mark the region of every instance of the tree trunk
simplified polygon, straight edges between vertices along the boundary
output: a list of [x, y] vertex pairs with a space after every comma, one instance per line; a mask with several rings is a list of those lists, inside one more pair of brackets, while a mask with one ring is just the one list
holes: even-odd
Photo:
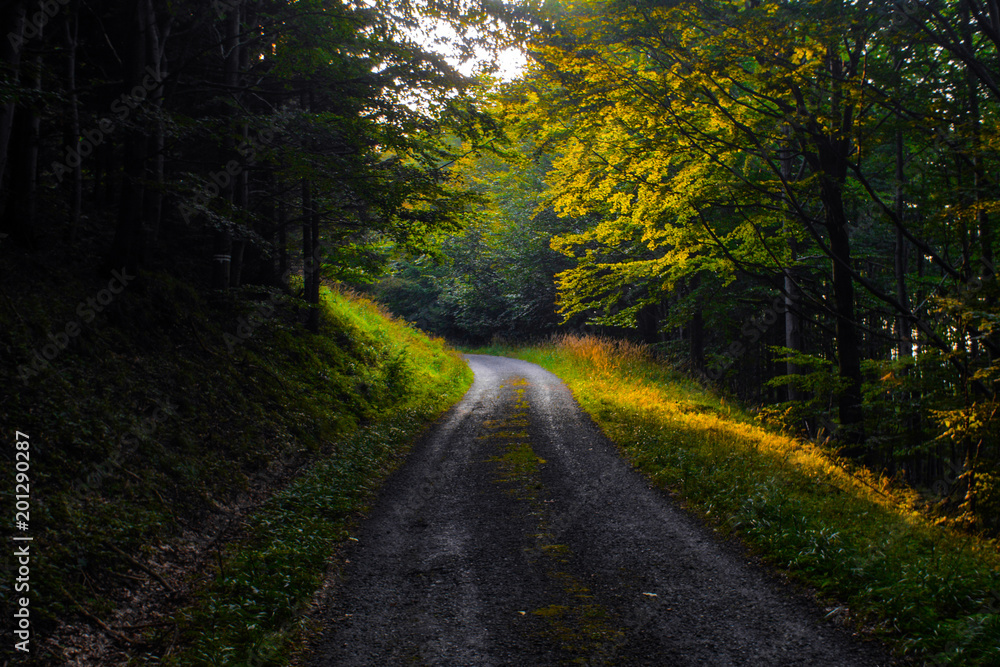
[[[242, 169], [233, 179], [232, 206], [233, 211], [239, 214], [248, 210], [249, 201], [248, 182], [248, 172], [245, 163], [241, 163]], [[239, 238], [234, 241], [231, 273], [230, 278], [230, 287], [236, 288], [240, 285], [243, 268], [243, 264], [246, 246], [245, 238]], [[248, 127], [244, 122], [242, 130], [243, 145], [247, 145], [248, 133]]]
[[[902, 129], [896, 131], [896, 161], [895, 172], [896, 176], [895, 197], [895, 213], [901, 224], [897, 226], [894, 253], [894, 267], [896, 282], [896, 293], [897, 299], [904, 310], [908, 312], [910, 308], [906, 284], [907, 264], [907, 244], [902, 230], [905, 217], [905, 204], [903, 190], [905, 182], [904, 163], [904, 146]], [[908, 358], [913, 356], [912, 324], [908, 318], [900, 314], [896, 318], [898, 353], [899, 358]]]
[[[144, 206], [147, 148], [147, 137], [139, 130], [128, 129], [125, 135], [123, 150], [124, 160], [123, 164], [122, 187], [116, 230], [110, 257], [110, 268], [126, 267], [134, 272], [141, 263], [144, 247]], [[141, 87], [147, 63], [147, 45], [149, 20], [148, 11], [148, 0], [135, 0], [132, 21], [135, 30], [129, 54], [124, 64], [124, 90], [127, 95], [137, 87]]]
[[697, 274], [691, 279], [690, 286], [690, 293], [695, 296], [695, 306], [691, 318], [689, 327], [690, 337], [689, 343], [690, 359], [693, 368], [696, 372], [703, 371], [705, 367], [704, 346], [704, 327], [703, 312], [697, 294], [696, 294], [700, 285], [700, 279]]
[[[993, 263], [992, 235], [991, 222], [985, 208], [987, 204], [984, 194], [984, 186], [986, 182], [981, 137], [981, 117], [978, 90], [980, 78], [973, 68], [966, 66], [966, 80], [968, 91], [968, 117], [971, 125], [973, 180], [973, 202], [976, 213], [976, 228], [984, 273], [988, 276], [992, 275], [994, 270]], [[968, 53], [976, 53], [973, 27], [971, 23], [969, 2], [961, 2], [960, 7], [960, 17], [963, 46]], [[994, 12], [998, 9], [995, 3], [990, 3], [992, 29], [1000, 28], [999, 18]]]
[[94, 173], [91, 193], [96, 209], [104, 209], [113, 199], [113, 188], [114, 180], [112, 176], [114, 172], [114, 137], [108, 136], [96, 150], [98, 152]]
[[236, 240], [233, 244], [232, 258], [230, 278], [230, 287], [234, 288], [239, 286], [241, 282], [241, 276], [243, 268], [243, 263], [246, 246], [245, 240]]
[[217, 230], [214, 235], [213, 252], [212, 289], [224, 291], [228, 289], [230, 282], [232, 255], [232, 236], [229, 230]]
[[[826, 227], [829, 235], [832, 255], [834, 301], [836, 318], [836, 338], [839, 376], [848, 383], [840, 396], [838, 410], [846, 441], [852, 444], [862, 443], [863, 438], [862, 387], [861, 360], [855, 313], [855, 298], [853, 280], [847, 268], [852, 263], [850, 242], [843, 204], [841, 184], [830, 177], [824, 177], [823, 194]], [[851, 447], [848, 455], [855, 456], [865, 453], [861, 448]]]
[[636, 313], [636, 324], [641, 341], [647, 345], [654, 346], [658, 341], [659, 319], [658, 312], [659, 308], [657, 303], [652, 303], [644, 306]]
[[844, 454], [855, 459], [869, 454], [864, 447], [861, 354], [855, 311], [855, 292], [850, 269], [852, 265], [851, 248], [843, 197], [843, 192], [851, 152], [851, 129], [853, 125], [853, 108], [849, 102], [845, 102], [842, 89], [843, 75], [843, 63], [838, 54], [837, 47], [831, 47], [827, 54], [828, 66], [832, 84], [831, 95], [832, 124], [828, 135], [816, 137], [821, 196], [824, 212], [824, 225], [827, 231], [832, 264], [834, 307], [836, 322], [836, 344], [839, 376], [846, 384], [839, 397], [838, 408], [841, 429], [840, 440], [846, 444]]
[[[38, 159], [41, 123], [41, 113], [34, 105], [21, 105], [16, 108], [11, 134], [13, 140], [9, 147], [11, 158], [8, 162], [10, 173], [10, 193], [4, 212], [3, 231], [32, 246], [36, 235], [37, 213]], [[22, 64], [22, 73], [35, 91], [42, 92], [43, 56], [39, 53], [31, 58], [26, 67]]]
[[144, 216], [149, 228], [149, 245], [156, 244], [161, 227], [164, 178], [164, 169], [165, 131], [162, 112], [164, 98], [163, 81], [166, 74], [164, 63], [164, 50], [167, 30], [160, 30], [152, 0], [146, 0], [147, 41], [149, 69], [157, 83], [156, 87], [147, 94], [146, 103], [153, 113], [153, 120], [147, 147], [148, 155], [148, 164], [147, 179], [153, 185], [146, 191]]
[[319, 332], [320, 315], [319, 304], [320, 304], [321, 262], [320, 256], [321, 252], [319, 234], [320, 212], [313, 199], [311, 213], [309, 217], [309, 231], [311, 238], [311, 245], [312, 253], [310, 257], [311, 265], [311, 281], [308, 296], [309, 302], [314, 306], [309, 312], [308, 328], [315, 333]]
[[[303, 217], [302, 224], [304, 263], [303, 275], [306, 302], [310, 307], [308, 312], [307, 325], [309, 330], [315, 333], [319, 331], [319, 305], [320, 267], [319, 228], [320, 214], [314, 200], [311, 183], [308, 178], [304, 178], [302, 188], [302, 207]], [[312, 108], [312, 97], [309, 91], [304, 91], [302, 95], [302, 108], [308, 113]]]
[[[241, 3], [237, 2], [230, 10], [225, 19], [224, 62], [223, 67], [223, 82], [232, 89], [239, 80], [239, 47], [240, 7]], [[217, 231], [215, 237], [215, 246], [213, 260], [213, 269], [212, 288], [219, 290], [228, 290], [232, 284], [233, 234], [228, 227]], [[226, 164], [235, 153], [235, 145], [231, 139], [224, 139], [221, 163]], [[231, 179], [224, 188], [226, 198], [231, 204], [234, 202], [235, 184]]]
[[[24, 38], [25, 8], [23, 1], [13, 1], [0, 10], [0, 64], [7, 70], [11, 85], [16, 86], [20, 83], [20, 66], [22, 45]], [[14, 100], [0, 106], [0, 193], [2, 193], [5, 174], [16, 106]], [[0, 214], [2, 214], [2, 199], [0, 199]]]
[[[236, 26], [239, 30], [237, 43], [239, 47], [237, 70], [234, 80], [235, 85], [240, 85], [240, 73], [248, 72], [250, 68], [250, 50], [242, 44], [248, 39], [258, 38], [256, 3], [247, 3], [243, 5], [242, 23]], [[242, 170], [235, 178], [234, 207], [239, 211], [245, 211], [244, 224], [249, 232], [254, 231], [255, 216], [250, 215], [250, 169], [256, 156], [252, 153], [238, 151], [241, 155]], [[237, 251], [234, 256], [233, 287], [240, 285], [246, 253], [247, 242], [244, 238], [237, 242]], [[243, 147], [250, 146], [249, 123], [243, 122], [241, 129]], [[240, 93], [236, 93], [241, 100], [244, 96]]]
[[[795, 239], [790, 233], [786, 233], [789, 245], [789, 264], [784, 270], [784, 321], [785, 329], [784, 344], [786, 348], [798, 352], [802, 352], [801, 295], [794, 273], [794, 265], [797, 260], [797, 251]], [[792, 175], [792, 163], [791, 128], [786, 125], [784, 129], [785, 143], [781, 152], [781, 177], [787, 188], [791, 186]], [[800, 392], [793, 382], [789, 382], [786, 387], [788, 401], [796, 401], [801, 399]], [[786, 364], [785, 373], [790, 376], [800, 374], [799, 365], [790, 360]], [[792, 215], [791, 206], [786, 197], [786, 212], [784, 223], [787, 231], [791, 226]]]
[[316, 257], [317, 253], [316, 238], [313, 232], [313, 223], [317, 219], [313, 214], [313, 204], [310, 180], [303, 178], [302, 183], [302, 231], [303, 253], [303, 283], [305, 300], [309, 307], [307, 318], [307, 324], [310, 331], [317, 332], [319, 323], [318, 304], [318, 281], [319, 269]]
[[277, 239], [278, 261], [278, 269], [279, 283], [283, 286], [287, 286], [288, 280], [289, 263], [287, 241], [287, 207], [283, 198], [279, 200], [277, 207]]
[[[80, 137], [79, 102], [76, 79], [79, 26], [78, 8], [74, 6], [72, 15], [64, 24], [67, 57], [66, 69], [69, 109], [66, 148], [68, 153], [79, 155]], [[70, 183], [70, 204], [69, 237], [72, 243], [77, 236], [81, 219], [82, 199], [82, 160], [77, 160], [73, 170], [72, 179]]]

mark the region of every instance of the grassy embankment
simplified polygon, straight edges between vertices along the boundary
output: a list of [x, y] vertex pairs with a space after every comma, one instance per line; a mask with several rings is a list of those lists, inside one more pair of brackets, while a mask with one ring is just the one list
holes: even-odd
[[[107, 284], [67, 276], [8, 293], [0, 313], [0, 348], [8, 352], [0, 380], [15, 390], [0, 403], [3, 436], [13, 442], [15, 429], [31, 437], [31, 601], [33, 638], [29, 663], [66, 664], [66, 648], [45, 642], [66, 623], [85, 623], [140, 660], [176, 664], [280, 664], [303, 628], [302, 612], [321, 584], [331, 555], [417, 433], [466, 391], [472, 374], [456, 354], [359, 298], [326, 292], [319, 335], [309, 334], [300, 326], [300, 303], [277, 291], [253, 287], [213, 305], [181, 282], [163, 275], [143, 275], [94, 315], [82, 319], [78, 304]], [[130, 589], [138, 586], [170, 600], [147, 627], [129, 625]], [[171, 557], [179, 543], [208, 557], [196, 581], [172, 578]], [[21, 367], [59, 331], [74, 332], [56, 356], [30, 373]], [[3, 485], [4, 506], [13, 508], [13, 484]], [[13, 470], [12, 447], [4, 447]]]
[[468, 366], [439, 340], [432, 341], [365, 300], [330, 293], [326, 300], [326, 317], [337, 324], [337, 335], [325, 341], [336, 348], [346, 336], [352, 340], [358, 358], [349, 363], [347, 394], [359, 393], [377, 405], [374, 422], [361, 428], [343, 427], [332, 450], [270, 500], [250, 518], [246, 537], [228, 549], [214, 578], [198, 592], [196, 601], [178, 614], [179, 625], [185, 632], [185, 649], [163, 661], [175, 665], [285, 664], [310, 623], [303, 613], [321, 586], [333, 551], [344, 542], [386, 476], [402, 461], [410, 443], [434, 419], [463, 395], [473, 380]]
[[713, 522], [720, 530], [737, 535], [760, 556], [813, 589], [846, 622], [865, 626], [894, 646], [898, 654], [928, 665], [1000, 665], [1000, 558], [996, 542], [970, 536], [937, 524], [921, 511], [922, 501], [914, 491], [850, 468], [817, 445], [761, 428], [749, 415], [652, 360], [641, 348], [625, 343], [565, 335], [550, 344], [526, 349], [494, 348], [484, 352], [514, 356], [542, 365], [565, 380], [582, 406], [635, 465], [657, 485], [679, 495], [691, 509]]

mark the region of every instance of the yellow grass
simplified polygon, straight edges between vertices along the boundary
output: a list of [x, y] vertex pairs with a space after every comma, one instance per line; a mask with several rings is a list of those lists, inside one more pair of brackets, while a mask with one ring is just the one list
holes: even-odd
[[852, 465], [809, 441], [770, 431], [758, 425], [732, 419], [733, 410], [721, 403], [719, 410], [707, 410], [689, 399], [677, 398], [677, 390], [650, 378], [660, 372], [649, 348], [644, 345], [597, 336], [562, 335], [553, 339], [554, 348], [592, 370], [588, 375], [586, 392], [638, 412], [644, 422], [659, 422], [710, 437], [717, 449], [750, 450], [766, 458], [774, 465], [795, 467], [802, 475], [822, 479], [829, 484], [905, 516], [910, 520], [927, 521], [916, 509], [920, 503], [919, 494], [889, 478]]

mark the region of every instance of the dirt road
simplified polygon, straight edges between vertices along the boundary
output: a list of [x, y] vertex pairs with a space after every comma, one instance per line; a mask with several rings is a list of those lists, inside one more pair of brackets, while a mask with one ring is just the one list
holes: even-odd
[[754, 665], [887, 665], [884, 655], [824, 621], [815, 606], [790, 594], [732, 545], [724, 543], [631, 469], [581, 410], [562, 381], [538, 366], [516, 360], [474, 355], [467, 357], [476, 375], [471, 390], [415, 449], [407, 464], [391, 479], [359, 536], [326, 618], [326, 630], [316, 645], [313, 665]]

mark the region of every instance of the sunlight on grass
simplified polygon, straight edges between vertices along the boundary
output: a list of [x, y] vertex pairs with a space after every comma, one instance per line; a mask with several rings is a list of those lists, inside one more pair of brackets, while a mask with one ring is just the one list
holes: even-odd
[[[194, 603], [177, 613], [181, 649], [161, 661], [169, 665], [204, 664], [284, 665], [309, 625], [304, 612], [322, 584], [332, 555], [345, 540], [387, 475], [403, 461], [411, 443], [421, 430], [464, 394], [473, 377], [466, 363], [440, 339], [431, 339], [357, 294], [323, 291], [323, 333], [296, 349], [322, 378], [321, 384], [310, 389], [311, 402], [331, 390], [331, 402], [321, 401], [309, 408], [323, 410], [327, 420], [336, 424], [328, 429], [332, 453], [319, 459], [249, 518], [246, 537], [218, 554], [215, 570], [196, 594]], [[371, 421], [363, 427], [336, 414], [337, 391], [364, 393], [360, 412]], [[315, 349], [322, 354], [307, 357]]]
[[818, 445], [763, 429], [744, 413], [657, 362], [642, 346], [594, 337], [559, 336], [549, 344], [526, 349], [492, 348], [490, 353], [504, 353], [540, 364], [565, 380], [581, 404], [634, 465], [659, 486], [681, 496], [689, 507], [726, 532], [733, 532], [766, 559], [817, 590], [836, 615], [885, 639], [901, 654], [924, 660], [925, 664], [1000, 665], [1000, 560], [996, 543], [937, 526], [920, 511], [918, 494], [889, 480], [852, 467]]

